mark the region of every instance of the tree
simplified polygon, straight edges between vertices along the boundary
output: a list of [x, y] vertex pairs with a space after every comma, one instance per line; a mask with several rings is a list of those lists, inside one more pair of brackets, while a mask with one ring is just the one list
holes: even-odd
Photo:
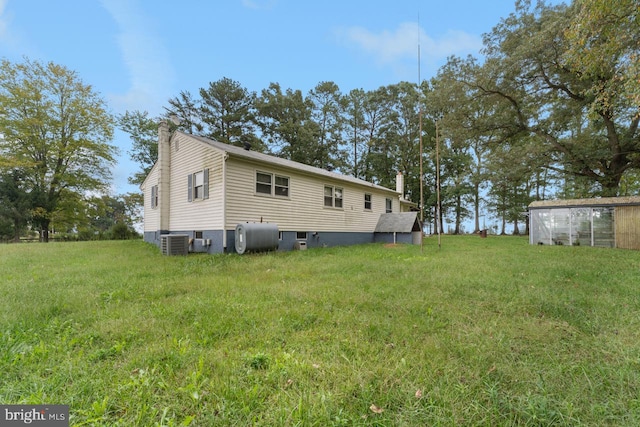
[[639, 107], [619, 90], [618, 76], [625, 73], [624, 68], [625, 61], [599, 61], [598, 74], [586, 73], [566, 59], [572, 52], [572, 43], [565, 36], [565, 30], [572, 25], [576, 9], [565, 5], [550, 7], [540, 3], [531, 10], [529, 2], [518, 3], [517, 12], [503, 20], [485, 39], [486, 61], [474, 81], [467, 82], [480, 94], [493, 100], [499, 113], [495, 118], [495, 128], [501, 130], [503, 141], [523, 135], [536, 135], [548, 159], [546, 167], [567, 175], [585, 177], [598, 185], [597, 195], [614, 196], [618, 193], [620, 181], [627, 170], [640, 168]]
[[345, 135], [343, 139], [349, 148], [348, 160], [345, 168], [353, 177], [360, 178], [362, 174], [363, 166], [363, 159], [366, 148], [366, 135], [365, 112], [366, 92], [361, 89], [354, 89], [344, 96], [342, 103], [342, 108], [344, 119], [344, 131]]
[[368, 181], [376, 182], [380, 182], [380, 178], [378, 169], [375, 165], [377, 154], [377, 148], [382, 142], [383, 137], [382, 133], [389, 115], [391, 101], [386, 94], [386, 89], [382, 87], [374, 91], [365, 93], [363, 108], [364, 127], [363, 131], [366, 147], [364, 152], [361, 156], [360, 177]]
[[283, 93], [278, 83], [271, 83], [268, 89], [263, 89], [260, 96], [256, 100], [256, 106], [258, 113], [257, 120], [263, 136], [273, 151], [283, 158], [314, 166], [319, 166], [316, 161], [316, 148], [314, 144], [319, 131], [317, 124], [313, 121], [311, 116], [312, 106], [309, 100], [304, 98], [301, 91], [288, 89]]
[[169, 107], [165, 107], [167, 117], [175, 117], [179, 122], [178, 129], [190, 134], [197, 135], [202, 135], [203, 131], [205, 127], [200, 116], [200, 112], [199, 101], [194, 100], [190, 92], [186, 91], [181, 91], [179, 95], [173, 98], [169, 99]]
[[264, 151], [265, 147], [255, 135], [255, 102], [256, 94], [242, 87], [240, 83], [225, 77], [215, 82], [210, 82], [208, 89], [201, 88], [199, 92], [201, 97], [199, 112], [200, 119], [206, 126], [204, 135], [210, 138], [221, 142], [238, 146], [250, 145], [259, 151]]
[[342, 96], [338, 87], [334, 82], [321, 82], [312, 90], [308, 93], [308, 98], [312, 106], [312, 118], [317, 125], [318, 130], [315, 145], [314, 165], [324, 169], [331, 170], [338, 169], [345, 164], [344, 155], [341, 154], [342, 136], [342, 131], [344, 127], [343, 120], [341, 113], [343, 109], [342, 104]]
[[158, 156], [157, 136], [158, 132], [158, 123], [159, 119], [150, 119], [147, 112], [134, 111], [130, 112], [128, 111], [121, 115], [116, 119], [121, 130], [129, 134], [133, 143], [132, 148], [128, 153], [131, 159], [137, 163], [141, 169], [128, 178], [128, 183], [140, 185], [144, 180], [157, 160]]
[[613, 79], [593, 93], [596, 98], [596, 104], [609, 104], [621, 95], [636, 106], [640, 105], [640, 38], [640, 6], [637, 0], [619, 0], [613, 1], [591, 0], [575, 0], [573, 5], [574, 15], [571, 24], [565, 32], [569, 45], [566, 57], [567, 62], [585, 79], [610, 75], [613, 70]]
[[481, 191], [485, 189], [488, 178], [486, 170], [486, 159], [489, 143], [492, 139], [492, 132], [486, 133], [481, 125], [487, 117], [492, 115], [492, 107], [479, 99], [461, 77], [466, 77], [479, 68], [473, 58], [462, 60], [458, 58], [450, 58], [445, 66], [440, 69], [437, 76], [431, 80], [433, 89], [429, 97], [430, 108], [441, 115], [440, 124], [444, 138], [443, 162], [445, 166], [444, 182], [445, 186], [444, 196], [453, 198], [452, 206], [455, 217], [454, 234], [461, 232], [461, 222], [469, 213], [466, 207], [467, 201], [472, 203], [475, 223], [474, 232], [480, 232], [480, 209], [482, 198]]
[[125, 194], [126, 195], [111, 196], [105, 195], [98, 197], [93, 197], [88, 200], [86, 214], [90, 221], [80, 233], [86, 236], [97, 236], [97, 238], [125, 239], [138, 235], [133, 228], [133, 224], [138, 220], [138, 212], [139, 195]]
[[25, 229], [30, 219], [31, 201], [31, 196], [24, 190], [25, 172], [21, 169], [15, 169], [0, 176], [0, 221], [5, 224], [5, 231], [0, 232], [0, 238], [11, 238], [17, 243], [20, 239], [20, 235]]
[[24, 189], [31, 194], [34, 225], [41, 230], [42, 241], [48, 241], [48, 232], [52, 220], [64, 206], [82, 199], [81, 195], [88, 191], [101, 191], [107, 186], [117, 149], [108, 143], [113, 137], [114, 119], [109, 113], [105, 102], [93, 91], [92, 87], [83, 83], [74, 71], [53, 63], [42, 63], [28, 60], [16, 65], [4, 59], [0, 66], [0, 131], [4, 138], [0, 139], [0, 153], [11, 167], [22, 169], [25, 173]]

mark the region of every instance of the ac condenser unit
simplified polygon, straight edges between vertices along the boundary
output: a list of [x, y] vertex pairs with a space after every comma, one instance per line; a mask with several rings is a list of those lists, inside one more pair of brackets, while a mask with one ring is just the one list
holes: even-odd
[[169, 234], [165, 235], [161, 235], [161, 251], [163, 255], [187, 255], [189, 246], [189, 236], [181, 234]]

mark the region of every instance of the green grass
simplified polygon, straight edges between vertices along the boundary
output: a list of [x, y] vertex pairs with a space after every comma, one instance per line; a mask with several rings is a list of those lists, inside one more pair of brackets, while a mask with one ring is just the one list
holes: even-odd
[[640, 259], [639, 252], [581, 247], [528, 246], [526, 239], [510, 237], [443, 236], [441, 251], [434, 237], [426, 240], [425, 247], [368, 245], [271, 254], [164, 257], [155, 247], [139, 242], [102, 242], [0, 245], [0, 402], [7, 404], [70, 404], [71, 425], [111, 426], [308, 425], [324, 426], [523, 425], [640, 425]]

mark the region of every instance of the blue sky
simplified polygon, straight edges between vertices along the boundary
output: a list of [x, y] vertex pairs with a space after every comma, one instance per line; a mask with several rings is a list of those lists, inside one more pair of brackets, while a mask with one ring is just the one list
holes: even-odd
[[[198, 89], [224, 77], [237, 81], [249, 90], [259, 92], [275, 81], [283, 88], [298, 89], [306, 93], [322, 81], [334, 81], [344, 94], [355, 88], [370, 90], [401, 81], [418, 81], [418, 43], [420, 47], [421, 79], [430, 79], [451, 55], [479, 55], [483, 36], [515, 9], [515, 0], [493, 0], [489, 2], [474, 0], [421, 1], [417, 0], [330, 0], [316, 1], [294, 0], [183, 0], [170, 2], [159, 0], [0, 0], [0, 57], [16, 62], [24, 58], [61, 64], [76, 72], [83, 82], [91, 85], [107, 102], [114, 114], [121, 114], [128, 110], [148, 111], [152, 116], [159, 115], [169, 99], [186, 90], [197, 96]], [[121, 193], [138, 190], [127, 184], [127, 177], [138, 167], [128, 160], [129, 138], [119, 131], [113, 143], [121, 149], [121, 157], [114, 171], [114, 193]]]

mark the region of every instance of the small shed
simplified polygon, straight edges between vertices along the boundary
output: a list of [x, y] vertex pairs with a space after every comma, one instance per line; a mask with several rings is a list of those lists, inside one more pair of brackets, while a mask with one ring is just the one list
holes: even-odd
[[532, 202], [529, 206], [530, 243], [544, 245], [577, 245], [631, 249], [640, 250], [640, 196], [632, 197], [618, 197], [540, 201]]
[[399, 213], [389, 213], [381, 214], [375, 229], [374, 236], [374, 241], [380, 243], [397, 243], [420, 244], [422, 237], [422, 228], [416, 212], [403, 212]]

